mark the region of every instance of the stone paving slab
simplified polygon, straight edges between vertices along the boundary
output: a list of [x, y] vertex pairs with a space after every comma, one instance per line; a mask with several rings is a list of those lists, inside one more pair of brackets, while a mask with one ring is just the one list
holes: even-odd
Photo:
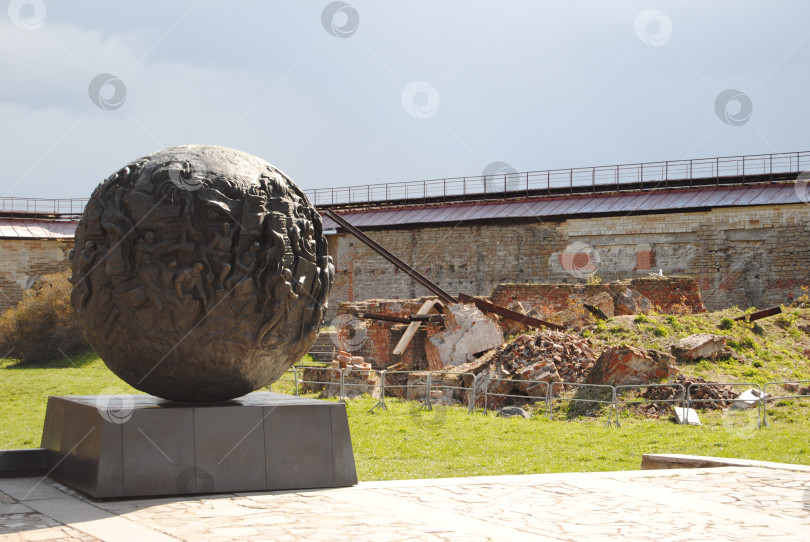
[[610, 539], [641, 540], [739, 541], [763, 538], [779, 541], [807, 540], [810, 532], [810, 472], [762, 467], [728, 467], [707, 469], [554, 474], [376, 482], [364, 482], [355, 487], [338, 489], [228, 494], [185, 498], [168, 498], [94, 502], [75, 491], [45, 478], [0, 479], [0, 541], [25, 540], [116, 541], [177, 540], [188, 541], [265, 540], [485, 541], [510, 540], [594, 541]]

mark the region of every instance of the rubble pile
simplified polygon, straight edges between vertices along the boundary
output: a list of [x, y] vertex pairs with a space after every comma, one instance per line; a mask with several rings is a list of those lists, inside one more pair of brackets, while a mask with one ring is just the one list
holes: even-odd
[[782, 385], [788, 394], [793, 395], [806, 396], [810, 396], [810, 386], [802, 387], [801, 383], [796, 382], [792, 383], [786, 383]]
[[[476, 406], [484, 407], [483, 389], [491, 396], [487, 401], [487, 408], [498, 408], [507, 402], [508, 398], [496, 396], [502, 394], [535, 397], [546, 397], [547, 385], [556, 381], [583, 382], [598, 355], [589, 339], [554, 331], [541, 331], [533, 334], [519, 335], [511, 341], [491, 351], [474, 361], [453, 369], [460, 373], [467, 373], [463, 378], [463, 386], [470, 388], [474, 384], [470, 374], [480, 375], [476, 395]], [[456, 396], [465, 402], [469, 400], [468, 392], [461, 392]]]
[[322, 397], [336, 397], [340, 395], [341, 369], [343, 369], [344, 395], [348, 398], [353, 398], [368, 394], [376, 398], [379, 394], [378, 390], [379, 382], [379, 374], [372, 370], [371, 364], [365, 362], [361, 356], [353, 356], [341, 350], [327, 367], [305, 367], [302, 373], [301, 393], [320, 393]]
[[556, 331], [542, 331], [534, 334], [518, 336], [515, 340], [498, 349], [492, 359], [491, 363], [499, 365], [508, 373], [526, 380], [581, 382], [590, 371], [597, 356], [589, 339]]
[[[711, 384], [693, 387], [691, 391], [692, 407], [699, 410], [714, 410], [723, 409], [730, 405], [737, 396], [732, 386]], [[641, 397], [647, 400], [654, 400], [658, 401], [670, 399], [675, 400], [680, 399], [681, 389], [675, 386], [653, 387], [645, 389]], [[633, 406], [633, 410], [639, 413], [651, 416], [669, 415], [673, 406], [682, 406], [678, 400], [673, 402], [650, 403]], [[699, 383], [704, 384], [708, 382], [702, 378], [692, 377], [685, 377], [680, 374], [677, 378], [670, 380], [668, 384], [680, 384], [684, 389], [684, 395], [691, 383]]]

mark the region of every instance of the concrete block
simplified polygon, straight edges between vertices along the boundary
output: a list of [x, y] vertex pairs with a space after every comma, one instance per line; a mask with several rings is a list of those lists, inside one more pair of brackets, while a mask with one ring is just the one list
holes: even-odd
[[675, 415], [676, 421], [680, 424], [697, 425], [701, 425], [698, 415], [697, 411], [694, 409], [675, 406], [673, 408]]

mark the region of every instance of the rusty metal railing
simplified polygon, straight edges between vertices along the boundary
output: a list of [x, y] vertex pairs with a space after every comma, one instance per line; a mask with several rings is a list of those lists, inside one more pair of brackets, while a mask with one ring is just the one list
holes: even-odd
[[6, 215], [14, 216], [18, 215], [23, 216], [52, 216], [62, 218], [76, 218], [80, 217], [88, 200], [84, 198], [56, 199], [31, 198], [2, 197], [0, 200], [0, 212]]
[[477, 201], [545, 195], [561, 195], [627, 191], [642, 191], [661, 188], [688, 188], [700, 186], [718, 186], [793, 180], [800, 172], [810, 170], [810, 151], [784, 153], [720, 157], [548, 170], [508, 173], [496, 175], [448, 178], [304, 190], [314, 205], [323, 207], [348, 206], [355, 204], [418, 203], [453, 201]]
[[[799, 173], [810, 170], [810, 151], [679, 160], [508, 173], [496, 175], [461, 177], [373, 184], [356, 186], [308, 189], [303, 191], [317, 207], [325, 207], [359, 205], [363, 204], [384, 205], [388, 203], [420, 203], [452, 201], [481, 201], [518, 198], [530, 196], [584, 194], [623, 191], [643, 191], [661, 188], [689, 188], [703, 186], [721, 186], [794, 180]], [[26, 215], [53, 215], [60, 218], [80, 217], [87, 200], [81, 198], [57, 199], [4, 197], [0, 199], [0, 213]]]

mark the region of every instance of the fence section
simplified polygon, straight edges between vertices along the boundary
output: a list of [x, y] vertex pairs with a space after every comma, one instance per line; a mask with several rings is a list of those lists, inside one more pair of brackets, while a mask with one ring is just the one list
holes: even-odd
[[[768, 419], [768, 403], [774, 403], [777, 401], [800, 399], [810, 399], [810, 380], [795, 380], [791, 381], [780, 381], [768, 382], [763, 385], [761, 390], [764, 395], [761, 400], [762, 406], [762, 423], [766, 426], [770, 426]], [[779, 406], [775, 403], [774, 407]]]
[[[616, 409], [616, 390], [613, 385], [573, 383], [559, 381], [553, 383], [550, 387], [548, 399], [548, 408], [549, 418], [553, 420], [553, 404], [554, 400], [578, 403], [591, 403], [605, 405], [610, 405], [605, 426], [612, 426], [612, 416]], [[562, 392], [566, 391], [566, 388], [576, 390], [576, 393], [572, 396], [568, 397], [564, 395], [555, 393], [555, 388]]]
[[[521, 380], [517, 381], [510, 379], [493, 378], [488, 380], [486, 387], [484, 389], [483, 411], [485, 415], [489, 409], [491, 401], [494, 405], [495, 400], [513, 399], [519, 401], [526, 401], [530, 403], [541, 401], [548, 415], [549, 397], [549, 390], [550, 386], [548, 382], [536, 380]], [[497, 391], [498, 390], [506, 389], [510, 391], [511, 385], [515, 383], [526, 384], [527, 394], [521, 395]], [[509, 383], [508, 389], [502, 385]], [[493, 387], [496, 391], [490, 391]]]
[[[679, 403], [682, 408], [685, 406], [686, 396], [686, 391], [683, 385], [675, 383], [669, 384], [651, 384], [629, 385], [619, 385], [615, 387], [616, 401], [615, 416], [616, 414], [616, 426], [620, 428], [620, 411], [622, 405], [635, 405], [646, 404], [669, 403]], [[642, 397], [630, 399], [620, 399], [622, 393], [640, 389], [651, 390], [661, 390], [672, 389], [677, 392], [675, 397], [670, 396], [661, 398], [654, 397], [648, 398]], [[686, 423], [686, 416], [682, 416], [682, 423]]]
[[[719, 403], [720, 408], [727, 406], [731, 406], [735, 403], [739, 403], [741, 408], [748, 408], [748, 405], [755, 401], [757, 410], [757, 428], [761, 427], [762, 405], [762, 389], [758, 383], [749, 382], [693, 383], [687, 387], [686, 407], [691, 408], [694, 404]], [[742, 400], [735, 398], [699, 398], [694, 396], [698, 393], [693, 391], [705, 387], [722, 387], [724, 386], [732, 387], [730, 386], [746, 387], [757, 390], [757, 395], [755, 399]]]
[[[810, 380], [774, 381], [761, 386], [752, 382], [709, 382], [691, 383], [687, 386], [677, 383], [626, 385], [587, 384], [561, 381], [550, 382], [535, 380], [484, 378], [479, 374], [444, 371], [394, 371], [356, 368], [341, 368], [308, 364], [292, 366], [277, 382], [291, 386], [294, 395], [319, 391], [326, 396], [344, 402], [350, 398], [368, 395], [377, 400], [371, 410], [388, 410], [385, 399], [394, 397], [420, 402], [423, 409], [432, 410], [434, 403], [466, 405], [468, 413], [474, 413], [477, 406], [483, 406], [483, 413], [501, 408], [508, 399], [520, 404], [541, 402], [549, 419], [554, 419], [554, 403], [609, 405], [605, 426], [620, 426], [621, 408], [632, 405], [671, 404], [678, 409], [711, 404], [715, 408], [747, 409], [757, 407], [757, 428], [770, 425], [768, 418], [768, 403], [772, 411], [777, 401], [799, 399], [810, 399]], [[747, 397], [739, 397], [735, 394], [718, 397], [705, 397], [700, 388], [732, 387], [753, 389], [754, 393]], [[650, 396], [627, 397], [628, 393], [641, 390], [650, 391]], [[672, 392], [657, 393], [653, 390], [667, 390]]]

